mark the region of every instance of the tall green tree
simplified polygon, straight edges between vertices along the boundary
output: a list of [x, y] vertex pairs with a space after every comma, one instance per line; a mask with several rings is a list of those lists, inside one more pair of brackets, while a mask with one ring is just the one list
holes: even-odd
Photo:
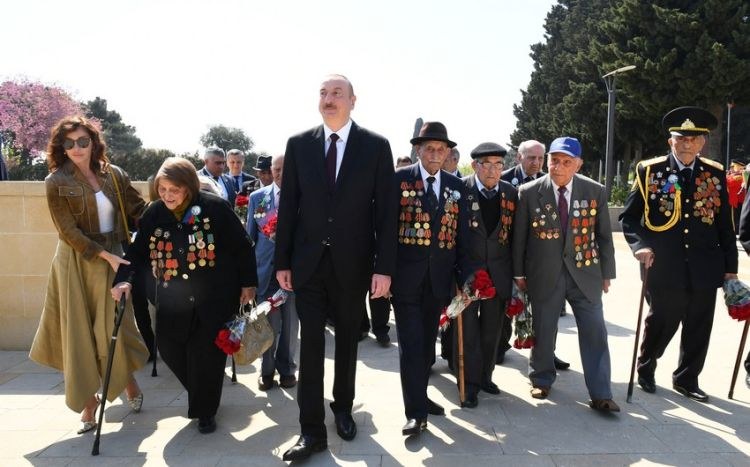
[[208, 132], [200, 137], [200, 142], [204, 147], [217, 146], [227, 151], [233, 149], [237, 149], [241, 150], [247, 154], [253, 148], [254, 144], [253, 140], [242, 130], [238, 128], [233, 128], [222, 125], [216, 125], [209, 128]]
[[142, 141], [136, 136], [136, 128], [124, 123], [121, 116], [118, 112], [112, 110], [108, 110], [108, 105], [106, 100], [99, 97], [82, 104], [87, 117], [96, 119], [100, 122], [110, 154], [120, 156], [134, 154], [142, 148]]

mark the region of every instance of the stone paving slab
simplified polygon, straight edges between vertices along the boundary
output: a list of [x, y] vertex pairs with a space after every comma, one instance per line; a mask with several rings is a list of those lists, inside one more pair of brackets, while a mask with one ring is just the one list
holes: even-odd
[[[637, 266], [621, 237], [616, 238], [618, 276], [604, 300], [612, 363], [613, 393], [624, 411], [617, 415], [601, 415], [589, 409], [578, 349], [575, 319], [570, 312], [560, 319], [556, 354], [571, 363], [570, 371], [560, 372], [548, 400], [532, 400], [526, 375], [528, 351], [509, 351], [504, 365], [496, 367], [493, 379], [503, 391], [498, 397], [480, 392], [477, 409], [459, 408], [456, 381], [439, 355], [433, 370], [427, 394], [446, 409], [446, 417], [429, 417], [429, 429], [416, 439], [406, 439], [400, 433], [404, 418], [398, 371], [398, 348], [393, 320], [390, 335], [395, 344], [383, 349], [371, 338], [362, 342], [359, 349], [358, 382], [353, 415], [359, 429], [356, 439], [348, 443], [337, 437], [331, 414], [327, 414], [330, 450], [313, 456], [304, 466], [350, 465], [355, 466], [545, 466], [654, 465], [750, 466], [750, 389], [745, 386], [743, 372], [735, 390], [735, 401], [726, 397], [742, 326], [728, 317], [719, 294], [712, 340], [700, 385], [711, 397], [711, 404], [701, 404], [682, 397], [671, 388], [671, 374], [678, 357], [678, 339], [673, 341], [658, 364], [656, 394], [645, 394], [636, 386], [631, 404], [625, 402], [640, 287]], [[136, 374], [145, 395], [143, 411], [134, 415], [122, 398], [107, 404], [99, 457], [90, 456], [93, 433], [77, 435], [79, 416], [65, 407], [62, 375], [29, 361], [25, 352], [0, 351], [0, 465], [69, 466], [263, 466], [284, 465], [280, 455], [295, 442], [299, 431], [296, 389], [257, 390], [258, 364], [238, 368], [238, 384], [231, 384], [229, 365], [215, 434], [199, 435], [195, 422], [185, 418], [188, 395], [162, 362], [158, 362], [158, 377], [151, 377], [151, 365]], [[333, 368], [333, 341], [331, 332], [327, 333], [326, 394], [330, 398]], [[750, 260], [741, 254], [740, 276], [750, 281]]]

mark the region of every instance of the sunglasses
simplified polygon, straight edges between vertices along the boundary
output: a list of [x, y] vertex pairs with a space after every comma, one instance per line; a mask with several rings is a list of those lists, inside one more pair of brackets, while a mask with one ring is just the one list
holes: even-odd
[[75, 140], [68, 138], [65, 139], [62, 145], [65, 150], [71, 150], [77, 144], [79, 148], [84, 149], [90, 145], [91, 141], [91, 137], [82, 136]]

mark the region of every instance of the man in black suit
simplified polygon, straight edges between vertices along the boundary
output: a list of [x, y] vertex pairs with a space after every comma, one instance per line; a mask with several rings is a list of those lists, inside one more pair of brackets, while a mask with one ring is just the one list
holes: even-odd
[[230, 205], [234, 206], [236, 195], [234, 188], [234, 182], [232, 178], [224, 173], [226, 162], [225, 152], [222, 148], [216, 147], [210, 147], [206, 149], [203, 157], [204, 163], [204, 167], [197, 171], [199, 176], [204, 176], [213, 179], [217, 184], [219, 191], [219, 196], [230, 203]]
[[662, 119], [663, 126], [670, 134], [669, 142], [671, 150], [668, 155], [640, 162], [636, 169], [636, 179], [619, 219], [626, 239], [636, 259], [649, 271], [646, 296], [650, 309], [645, 321], [644, 333], [638, 360], [638, 384], [646, 393], [656, 392], [655, 371], [657, 363], [681, 323], [682, 327], [678, 367], [672, 374], [673, 389], [685, 396], [703, 403], [710, 398], [699, 388], [698, 379], [706, 358], [713, 321], [717, 289], [726, 279], [737, 278], [738, 254], [728, 201], [725, 173], [721, 164], [700, 155], [708, 134], [717, 124], [717, 120], [709, 111], [696, 107], [680, 107], [669, 112]]
[[246, 195], [250, 193], [243, 190], [244, 186], [248, 185], [252, 186], [256, 182], [256, 177], [243, 171], [245, 156], [244, 152], [238, 149], [233, 149], [227, 152], [227, 161], [226, 161], [229, 171], [227, 175], [232, 178], [235, 193], [244, 192]]
[[400, 206], [398, 229], [398, 244], [396, 270], [392, 286], [392, 300], [398, 333], [401, 383], [407, 421], [401, 432], [405, 435], [417, 435], [427, 427], [427, 414], [444, 415], [444, 409], [427, 398], [428, 373], [434, 356], [440, 312], [449, 302], [451, 293], [456, 287], [456, 272], [462, 283], [470, 268], [465, 264], [466, 254], [465, 240], [469, 222], [463, 194], [463, 185], [459, 179], [441, 170], [442, 164], [455, 143], [448, 139], [446, 127], [440, 122], [428, 122], [422, 128], [418, 137], [412, 139], [411, 143], [418, 146], [419, 163], [399, 169], [396, 173], [396, 186], [398, 193], [393, 199], [394, 206]]
[[[500, 180], [506, 149], [498, 144], [489, 142], [480, 144], [471, 153], [474, 174], [463, 179], [469, 211], [469, 227], [466, 243], [471, 260], [487, 270], [496, 289], [496, 297], [474, 302], [463, 312], [463, 331], [466, 395], [463, 407], [475, 408], [478, 403], [477, 395], [480, 389], [491, 394], [499, 394], [500, 390], [492, 379], [502, 324], [505, 319], [505, 308], [512, 291], [512, 255], [510, 246], [515, 208], [518, 200], [517, 191], [507, 182]], [[453, 342], [457, 342], [457, 326], [452, 326], [454, 334]], [[454, 368], [458, 368], [457, 351], [454, 351]]]
[[[545, 175], [543, 169], [546, 146], [542, 143], [535, 140], [527, 140], [520, 143], [517, 152], [516, 160], [517, 165], [506, 170], [502, 173], [501, 180], [506, 181], [516, 188], [524, 184], [532, 181]], [[505, 354], [511, 347], [510, 342], [512, 335], [512, 319], [506, 319], [503, 323], [503, 327], [497, 352], [496, 364], [501, 364], [504, 362]], [[555, 368], [559, 370], [567, 370], [571, 364], [562, 360], [555, 356], [554, 361]], [[559, 315], [564, 316], [566, 313], [564, 305]]]
[[284, 461], [302, 459], [327, 448], [323, 387], [325, 322], [329, 314], [336, 324], [335, 375], [331, 407], [339, 436], [348, 441], [356, 436], [356, 426], [351, 414], [354, 396], [358, 338], [362, 317], [362, 299], [369, 287], [372, 298], [388, 295], [395, 266], [396, 236], [396, 207], [393, 203], [393, 161], [390, 146], [386, 139], [357, 125], [349, 118], [356, 100], [351, 83], [343, 75], [330, 75], [325, 78], [319, 89], [319, 110], [323, 118], [323, 125], [291, 137], [286, 146], [276, 241], [275, 258], [276, 276], [281, 287], [295, 292], [301, 332], [299, 383], [297, 393], [300, 415], [301, 435], [295, 445], [283, 454]]

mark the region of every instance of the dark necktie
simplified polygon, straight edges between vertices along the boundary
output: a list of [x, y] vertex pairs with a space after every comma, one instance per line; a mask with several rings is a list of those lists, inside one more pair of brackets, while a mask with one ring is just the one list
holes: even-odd
[[532, 176], [526, 176], [523, 180], [523, 182], [524, 184], [534, 180], [534, 177]]
[[328, 150], [326, 156], [326, 170], [328, 179], [329, 187], [332, 191], [335, 188], [336, 178], [337, 146], [336, 143], [339, 138], [338, 134], [332, 133], [330, 136], [331, 142]]
[[680, 176], [682, 185], [687, 186], [691, 184], [692, 173], [692, 169], [690, 168], [685, 168], [680, 171]]
[[569, 213], [568, 212], [568, 203], [565, 194], [567, 190], [565, 186], [562, 186], [558, 188], [559, 195], [558, 198], [558, 209], [560, 217], [560, 221], [562, 229], [562, 234], [564, 238], [567, 230]]
[[237, 191], [239, 192], [241, 188], [241, 182], [240, 184], [241, 175], [237, 176], [234, 176], [233, 178], [235, 182], [235, 191]]
[[482, 192], [486, 199], [493, 199], [495, 196], [497, 192], [495, 189], [489, 190], [483, 187]]
[[427, 190], [427, 194], [430, 205], [430, 209], [433, 211], [437, 210], [438, 206], [438, 200], [436, 194], [434, 190], [434, 186], [433, 184], [436, 180], [434, 176], [430, 176], [426, 179], [428, 183]]

